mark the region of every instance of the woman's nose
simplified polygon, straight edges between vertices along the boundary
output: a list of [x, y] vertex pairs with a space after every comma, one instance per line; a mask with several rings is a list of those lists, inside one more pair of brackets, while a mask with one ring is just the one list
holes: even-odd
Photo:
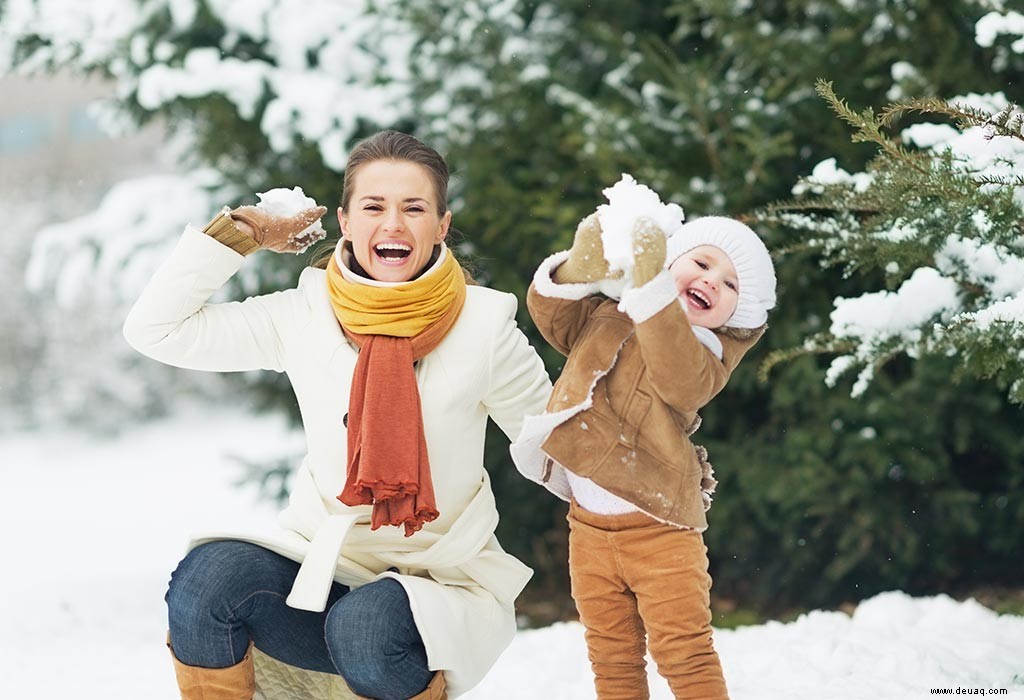
[[401, 230], [403, 225], [403, 220], [400, 212], [396, 211], [390, 211], [386, 216], [384, 222], [384, 228], [388, 231], [394, 231]]

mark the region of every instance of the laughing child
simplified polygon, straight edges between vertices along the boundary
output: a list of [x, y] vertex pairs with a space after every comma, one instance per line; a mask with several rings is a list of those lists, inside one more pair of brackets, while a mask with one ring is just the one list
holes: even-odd
[[528, 294], [528, 310], [545, 339], [567, 359], [540, 423], [540, 459], [531, 467], [522, 456], [522, 444], [513, 445], [513, 455], [524, 474], [570, 502], [569, 561], [572, 593], [582, 622], [599, 700], [644, 700], [649, 697], [644, 658], [647, 646], [676, 698], [727, 699], [725, 680], [712, 640], [708, 559], [702, 535], [715, 484], [705, 450], [688, 439], [701, 422], [696, 413], [722, 390], [739, 361], [764, 333], [767, 311], [775, 305], [775, 275], [770, 255], [758, 235], [742, 223], [725, 217], [705, 217], [680, 226], [668, 238], [651, 219], [637, 218], [631, 237], [633, 261], [619, 302], [598, 293], [615, 273], [605, 261], [600, 222], [596, 213], [580, 222], [571, 250], [553, 255], [540, 265]]

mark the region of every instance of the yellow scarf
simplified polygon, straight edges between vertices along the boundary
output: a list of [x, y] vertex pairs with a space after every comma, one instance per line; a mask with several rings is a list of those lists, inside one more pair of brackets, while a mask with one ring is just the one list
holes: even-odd
[[380, 287], [357, 283], [346, 278], [338, 267], [337, 255], [333, 256], [327, 270], [328, 293], [336, 316], [344, 328], [352, 333], [382, 335], [406, 338], [416, 336], [425, 328], [440, 318], [459, 299], [464, 300], [466, 291], [465, 277], [462, 269], [448, 249], [441, 251], [445, 257], [439, 266], [414, 280], [394, 286]]
[[371, 530], [387, 525], [404, 525], [408, 537], [439, 516], [433, 490], [423, 425], [421, 404], [412, 363], [435, 349], [455, 323], [467, 297], [465, 275], [451, 253], [444, 249], [442, 263], [416, 280], [390, 287], [376, 287], [346, 279], [333, 255], [327, 269], [328, 294], [335, 314], [347, 336], [361, 348], [353, 375], [347, 418], [348, 461], [345, 487], [337, 498], [347, 505], [372, 505]]

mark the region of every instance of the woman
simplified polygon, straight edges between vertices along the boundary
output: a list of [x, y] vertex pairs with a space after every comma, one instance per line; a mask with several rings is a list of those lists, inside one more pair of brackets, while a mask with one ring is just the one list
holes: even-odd
[[533, 572], [501, 549], [493, 533], [498, 517], [482, 457], [487, 416], [514, 438], [525, 414], [543, 411], [551, 386], [540, 359], [515, 324], [515, 296], [467, 284], [462, 270], [444, 243], [452, 219], [447, 207], [448, 168], [441, 156], [411, 136], [388, 130], [365, 140], [353, 150], [345, 171], [339, 220], [343, 237], [324, 267], [305, 268], [296, 288], [226, 304], [207, 304], [208, 297], [238, 270], [248, 253], [261, 247], [279, 252], [296, 251], [295, 235], [324, 214], [323, 206], [289, 218], [271, 217], [251, 206], [218, 215], [203, 231], [190, 227], [144, 291], [125, 322], [124, 335], [137, 350], [169, 365], [215, 371], [266, 369], [288, 372], [301, 412], [309, 451], [294, 476], [289, 503], [278, 519], [282, 530], [268, 537], [225, 532], [195, 540], [173, 575], [167, 595], [170, 645], [182, 698], [252, 698], [257, 682], [265, 696], [284, 683], [329, 685], [343, 679], [359, 697], [390, 698], [454, 698], [477, 684], [511, 640], [515, 630], [513, 602]]

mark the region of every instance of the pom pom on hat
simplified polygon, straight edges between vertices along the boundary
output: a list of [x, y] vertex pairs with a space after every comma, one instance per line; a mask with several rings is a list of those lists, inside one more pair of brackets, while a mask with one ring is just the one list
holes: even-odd
[[747, 226], [731, 217], [710, 216], [693, 220], [676, 229], [667, 242], [666, 266], [670, 265], [683, 254], [701, 245], [712, 245], [718, 247], [728, 255], [737, 272], [739, 292], [736, 310], [724, 326], [738, 328], [758, 328], [766, 322], [768, 310], [774, 307], [776, 302], [776, 279], [773, 263], [766, 247], [757, 234]]

